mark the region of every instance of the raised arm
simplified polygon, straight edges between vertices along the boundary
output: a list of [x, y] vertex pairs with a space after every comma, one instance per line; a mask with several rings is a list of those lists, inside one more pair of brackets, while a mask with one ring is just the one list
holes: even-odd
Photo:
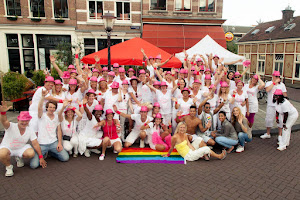
[[1, 118], [1, 122], [4, 128], [4, 129], [8, 129], [10, 127], [10, 123], [7, 119], [6, 113], [12, 106], [7, 107], [7, 103], [4, 101], [2, 101], [2, 105], [0, 105]]
[[126, 114], [119, 111], [118, 110], [116, 105], [113, 105], [113, 108], [116, 113], [125, 118], [131, 119], [131, 115], [130, 114]]
[[249, 69], [250, 69], [250, 65], [248, 66], [247, 66], [245, 70], [242, 72], [241, 76], [244, 76]]
[[58, 67], [56, 63], [55, 64], [56, 58], [52, 55], [48, 58], [50, 58], [50, 61], [54, 68], [58, 73], [58, 74], [61, 78], [63, 75], [63, 74], [62, 70]]
[[43, 114], [43, 108], [44, 100], [45, 96], [49, 93], [48, 92], [47, 90], [42, 90], [42, 96], [39, 102], [38, 107], [38, 118], [41, 118]]
[[62, 122], [63, 120], [63, 113], [65, 109], [69, 104], [69, 103], [70, 102], [65, 100], [63, 103], [63, 105], [61, 109], [60, 111], [59, 109], [58, 115], [59, 121]]
[[148, 83], [145, 84], [152, 90], [150, 91], [152, 91], [156, 93], [157, 89], [153, 87], [153, 86]]
[[76, 48], [75, 53], [75, 63], [78, 74], [78, 75], [82, 75], [83, 73], [82, 68], [81, 70], [79, 58], [80, 48], [78, 48], [80, 47]]
[[158, 64], [157, 63], [157, 67], [160, 67], [164, 65], [168, 62], [169, 62], [170, 58], [171, 60], [174, 55], [171, 55], [167, 60], [162, 63]]
[[143, 55], [146, 59], [147, 61], [147, 65], [151, 65], [147, 55], [145, 53], [143, 48], [141, 48], [141, 51]]
[[229, 62], [224, 63], [224, 65], [231, 65], [235, 64], [239, 62], [242, 62], [243, 60], [244, 59], [240, 59], [235, 61]]
[[262, 81], [260, 76], [258, 73], [257, 77], [258, 75], [258, 81], [259, 83], [258, 90], [262, 90], [265, 86], [265, 82]]

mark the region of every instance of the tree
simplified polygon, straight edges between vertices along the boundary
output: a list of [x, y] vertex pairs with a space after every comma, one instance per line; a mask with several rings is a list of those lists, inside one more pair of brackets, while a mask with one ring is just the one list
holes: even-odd
[[237, 54], [238, 52], [238, 46], [235, 41], [229, 41], [231, 42], [226, 42], [227, 46], [227, 50], [228, 50], [233, 53]]

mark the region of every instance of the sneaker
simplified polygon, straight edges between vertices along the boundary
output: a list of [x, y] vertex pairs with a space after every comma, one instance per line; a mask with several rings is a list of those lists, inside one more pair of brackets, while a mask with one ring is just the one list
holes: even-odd
[[144, 140], [140, 140], [140, 148], [144, 148], [145, 147], [145, 143]]
[[244, 147], [242, 146], [238, 146], [236, 150], [237, 153], [240, 153], [244, 151]]
[[115, 150], [112, 152], [116, 154], [119, 152]]
[[74, 153], [73, 156], [74, 158], [78, 157], [78, 153]]
[[104, 160], [105, 156], [104, 154], [101, 154], [99, 158], [100, 161]]
[[279, 146], [277, 149], [277, 150], [282, 151], [286, 149], [286, 146]]
[[85, 157], [90, 157], [90, 150], [86, 149], [84, 153]]
[[278, 136], [278, 140], [277, 145], [278, 143], [279, 147], [282, 141], [282, 136]]
[[96, 149], [91, 149], [90, 151], [96, 154], [100, 154], [102, 152], [100, 150]]
[[13, 165], [9, 165], [11, 166], [6, 166], [6, 171], [5, 175], [6, 177], [10, 177], [14, 175], [13, 169]]
[[260, 136], [261, 139], [270, 139], [271, 137], [272, 136], [266, 133]]
[[24, 166], [24, 162], [22, 158], [18, 157], [15, 157], [15, 159], [17, 163], [17, 167], [19, 167], [19, 168]]

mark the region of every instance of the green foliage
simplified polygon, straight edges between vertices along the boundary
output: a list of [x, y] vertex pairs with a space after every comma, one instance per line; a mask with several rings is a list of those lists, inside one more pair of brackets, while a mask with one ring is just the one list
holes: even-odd
[[237, 54], [238, 52], [238, 45], [234, 42], [236, 41], [229, 41], [231, 42], [226, 42], [227, 44], [227, 50], [228, 50], [233, 53]]
[[6, 100], [10, 100], [20, 98], [23, 96], [23, 92], [25, 91], [26, 84], [28, 80], [27, 79], [24, 75], [20, 74], [17, 72], [9, 72], [3, 75], [3, 91], [4, 99]]
[[73, 63], [72, 46], [72, 44], [67, 42], [61, 42], [56, 46], [56, 50], [58, 50], [58, 52], [56, 54], [56, 59], [57, 61], [62, 63], [66, 66], [67, 66]]
[[[53, 66], [51, 69], [51, 75], [56, 81], [56, 79], [60, 79], [60, 77], [58, 73]], [[58, 66], [62, 71], [66, 71], [67, 70], [67, 66], [62, 66], [58, 65]]]
[[33, 71], [32, 74], [33, 74], [32, 79], [34, 82], [36, 86], [43, 86], [44, 84], [45, 76], [43, 71], [41, 70], [35, 70], [37, 71]]

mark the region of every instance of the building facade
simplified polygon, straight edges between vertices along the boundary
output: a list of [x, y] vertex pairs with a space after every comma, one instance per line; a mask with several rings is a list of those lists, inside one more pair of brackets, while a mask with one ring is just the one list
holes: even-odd
[[241, 39], [239, 40], [238, 47], [239, 54], [242, 55], [251, 60], [251, 64], [250, 73], [257, 73], [266, 77], [266, 79], [270, 79], [274, 70], [280, 71], [281, 74], [286, 84], [300, 84], [300, 16], [296, 17], [293, 16], [294, 11], [289, 7], [281, 12], [283, 12], [283, 16], [281, 20], [273, 21], [259, 24], [255, 27]]

